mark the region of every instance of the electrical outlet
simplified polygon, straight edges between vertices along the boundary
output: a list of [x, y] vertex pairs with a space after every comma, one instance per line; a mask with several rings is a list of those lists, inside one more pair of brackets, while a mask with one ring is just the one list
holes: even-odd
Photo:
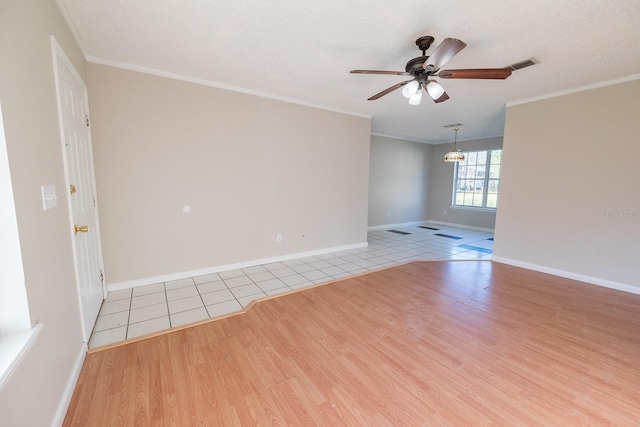
[[390, 211], [387, 212], [387, 217], [390, 217]]
[[276, 236], [276, 240], [277, 242], [281, 242], [283, 240], [283, 236], [282, 233], [278, 233]]

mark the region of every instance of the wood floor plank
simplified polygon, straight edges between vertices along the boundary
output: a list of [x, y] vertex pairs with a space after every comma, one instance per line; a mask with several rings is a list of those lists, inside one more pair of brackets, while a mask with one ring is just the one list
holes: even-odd
[[640, 425], [640, 295], [625, 293], [488, 261], [431, 262], [411, 263], [256, 302], [244, 313], [91, 353], [86, 358], [64, 422], [64, 426], [123, 425], [227, 426], [234, 425], [307, 426], [523, 425], [527, 426]]

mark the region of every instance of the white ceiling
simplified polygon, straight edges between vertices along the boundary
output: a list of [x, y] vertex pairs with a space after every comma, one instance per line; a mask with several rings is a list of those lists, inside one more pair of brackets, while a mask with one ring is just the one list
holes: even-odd
[[[442, 126], [453, 123], [462, 123], [459, 140], [503, 135], [505, 104], [626, 77], [640, 73], [640, 0], [454, 0], [440, 1], [400, 0], [104, 0], [56, 0], [72, 25], [88, 58], [98, 62], [112, 62], [153, 69], [210, 82], [214, 85], [372, 117], [372, 133], [431, 143], [447, 142], [453, 140], [453, 131]], [[404, 70], [407, 60], [421, 55], [413, 41], [424, 34], [436, 38], [427, 55], [446, 37], [459, 38], [468, 46], [445, 65], [446, 69], [503, 67], [531, 57], [537, 58], [541, 64], [517, 71], [506, 80], [439, 80], [451, 98], [437, 105], [425, 96], [420, 106], [411, 106], [398, 90], [375, 101], [366, 101], [369, 97], [398, 82], [407, 80], [406, 76], [349, 74], [352, 69]]]

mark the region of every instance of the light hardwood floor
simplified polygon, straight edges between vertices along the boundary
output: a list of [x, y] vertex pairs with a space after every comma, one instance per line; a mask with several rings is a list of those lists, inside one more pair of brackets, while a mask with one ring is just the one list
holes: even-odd
[[97, 352], [87, 355], [64, 425], [100, 426], [129, 425], [222, 426], [234, 425], [439, 426], [507, 425], [511, 426], [640, 425], [640, 295], [629, 294], [487, 261], [414, 262], [257, 302], [244, 313]]

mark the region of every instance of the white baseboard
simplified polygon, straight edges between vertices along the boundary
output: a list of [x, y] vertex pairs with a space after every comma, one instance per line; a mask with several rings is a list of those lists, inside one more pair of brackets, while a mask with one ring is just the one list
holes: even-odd
[[491, 259], [496, 262], [502, 263], [530, 270], [536, 271], [570, 279], [617, 290], [635, 294], [640, 294], [640, 287], [632, 285], [611, 281], [566, 271], [534, 264], [493, 255]]
[[439, 221], [431, 220], [427, 220], [426, 223], [453, 227], [458, 228], [466, 229], [470, 230], [494, 233], [495, 230], [490, 228], [485, 228], [466, 225]]
[[83, 342], [76, 360], [62, 395], [58, 404], [58, 408], [51, 424], [51, 426], [56, 426], [58, 427], [62, 425], [65, 417], [75, 389], [88, 349], [87, 344]]
[[299, 258], [320, 255], [328, 253], [360, 248], [368, 246], [368, 241], [356, 244], [346, 245], [280, 256], [260, 259], [237, 263], [217, 266], [196, 270], [157, 276], [107, 284], [108, 291], [113, 291], [132, 288], [142, 286], [175, 280], [177, 280], [224, 271], [250, 267], [277, 262], [281, 262]]
[[411, 226], [424, 224], [428, 221], [416, 221], [401, 223], [390, 224], [386, 224], [374, 226], [369, 226], [367, 229], [368, 231], [392, 228]]

